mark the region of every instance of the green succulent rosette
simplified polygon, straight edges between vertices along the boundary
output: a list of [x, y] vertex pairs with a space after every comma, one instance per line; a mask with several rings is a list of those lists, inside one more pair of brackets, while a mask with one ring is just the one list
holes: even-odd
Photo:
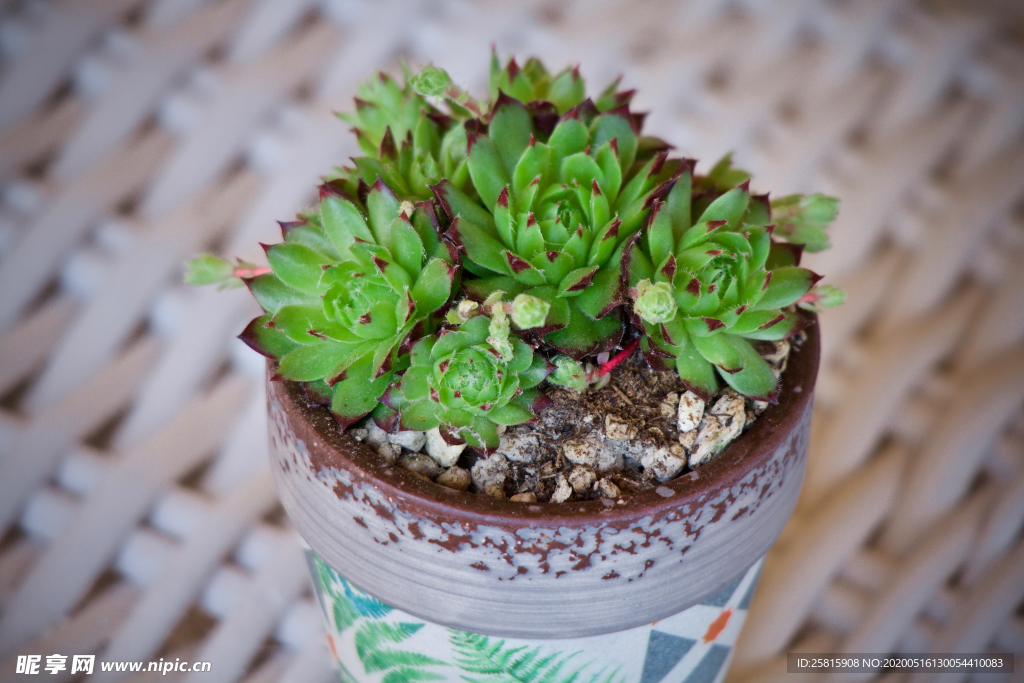
[[[660, 370], [674, 370], [694, 392], [708, 400], [719, 389], [719, 378], [742, 395], [773, 401], [778, 389], [778, 379], [751, 342], [780, 340], [799, 330], [800, 318], [790, 307], [806, 296], [821, 277], [799, 265], [801, 246], [774, 240], [768, 196], [750, 196], [749, 181], [721, 193], [718, 178], [699, 178], [691, 194], [689, 173], [684, 173], [664, 202], [656, 201], [644, 230], [631, 241], [624, 256], [633, 320], [646, 334], [640, 345], [649, 363]], [[729, 169], [718, 164], [719, 174]]]
[[611, 349], [622, 339], [623, 321], [612, 313], [623, 301], [620, 261], [624, 244], [640, 228], [654, 200], [667, 195], [683, 166], [678, 162], [666, 162], [666, 154], [640, 148], [636, 119], [625, 104], [602, 113], [589, 99], [567, 111], [551, 125], [528, 106], [501, 92], [485, 124], [479, 121], [468, 137], [468, 168], [479, 201], [445, 180], [432, 188], [450, 225], [449, 236], [465, 250], [464, 268], [477, 277], [464, 280], [463, 287], [473, 298], [484, 299], [496, 290], [512, 294], [527, 293], [551, 304], [547, 320], [530, 338], [577, 358]]
[[[416, 86], [424, 87], [423, 81], [430, 81], [433, 71], [439, 71], [447, 80], [447, 73], [428, 67], [415, 78], [406, 72], [403, 84], [383, 73], [360, 85], [355, 101], [355, 111], [339, 113], [338, 117], [351, 125], [364, 156], [352, 158], [353, 166], [339, 168], [331, 180], [353, 197], [380, 177], [398, 196], [425, 200], [432, 197], [429, 187], [445, 178], [461, 187], [468, 186], [469, 174], [466, 159], [467, 134], [462, 122], [474, 116], [474, 112], [451, 99], [451, 113], [444, 113], [430, 103]], [[432, 92], [437, 85], [429, 84], [426, 88]]]
[[278, 361], [276, 379], [304, 382], [315, 396], [329, 403], [343, 427], [371, 411], [408, 360], [406, 351], [413, 339], [433, 331], [451, 293], [456, 272], [455, 251], [440, 238], [430, 203], [402, 203], [379, 178], [359, 203], [330, 184], [321, 185], [319, 210], [302, 215], [299, 221], [283, 224], [284, 243], [264, 246], [271, 271], [246, 279], [246, 283], [265, 313], [249, 324], [240, 337], [255, 350]]
[[410, 354], [410, 363], [401, 380], [384, 398], [384, 404], [373, 414], [377, 421], [391, 427], [397, 421], [402, 429], [423, 430], [440, 427], [445, 438], [455, 442], [464, 442], [485, 453], [499, 446], [499, 425], [513, 425], [534, 420], [534, 412], [546, 399], [536, 388], [554, 367], [534, 351], [532, 347], [510, 331], [509, 322], [500, 304], [491, 308], [491, 315], [477, 314], [455, 327], [446, 328], [415, 343]]

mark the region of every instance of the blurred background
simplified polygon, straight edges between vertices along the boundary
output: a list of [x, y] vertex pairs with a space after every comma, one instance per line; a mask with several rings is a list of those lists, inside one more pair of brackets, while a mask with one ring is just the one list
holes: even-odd
[[[259, 261], [258, 241], [279, 242], [277, 223], [313, 199], [317, 178], [355, 153], [354, 139], [331, 112], [350, 108], [357, 82], [381, 67], [398, 74], [399, 57], [440, 65], [471, 90], [483, 92], [492, 40], [503, 54], [538, 55], [554, 70], [578, 61], [592, 91], [622, 73], [638, 110], [651, 110], [645, 128], [701, 161], [698, 172], [728, 151], [755, 175], [755, 191], [824, 191], [842, 198], [831, 249], [809, 263], [849, 291], [848, 303], [821, 316], [825, 347], [808, 472], [799, 510], [770, 555], [729, 678], [734, 682], [785, 679], [785, 652], [1016, 652], [1018, 681], [1024, 681], [1024, 173], [1024, 4], [1017, 2], [913, 2], [909, 0], [517, 0], [27, 0], [0, 4], [0, 681], [11, 678], [17, 653], [98, 653], [103, 660], [186, 659], [214, 662], [197, 680], [310, 683], [334, 680], [297, 538], [279, 509], [267, 466], [261, 359], [233, 338], [257, 309], [245, 290], [186, 289], [180, 282], [182, 260], [203, 249]], [[967, 674], [912, 679], [967, 680]]]

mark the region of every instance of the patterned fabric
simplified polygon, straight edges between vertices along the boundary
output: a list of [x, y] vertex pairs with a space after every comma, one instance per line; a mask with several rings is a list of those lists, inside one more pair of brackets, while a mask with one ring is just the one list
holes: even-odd
[[337, 663], [341, 683], [396, 683], [418, 681], [449, 681], [531, 683], [535, 681], [591, 683], [714, 683], [723, 680], [762, 563], [758, 561], [737, 581], [702, 603], [664, 620], [621, 632], [583, 638], [544, 640], [503, 639], [448, 628], [413, 617], [382, 602], [353, 586], [309, 549], [307, 557], [326, 625], [328, 646]]

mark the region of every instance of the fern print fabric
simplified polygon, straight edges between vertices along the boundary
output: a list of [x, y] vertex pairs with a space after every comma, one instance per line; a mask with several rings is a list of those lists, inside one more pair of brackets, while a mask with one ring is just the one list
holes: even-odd
[[605, 635], [566, 639], [506, 639], [458, 630], [427, 622], [396, 609], [356, 588], [309, 549], [305, 550], [325, 621], [327, 644], [337, 663], [340, 683], [413, 683], [421, 681], [446, 681], [472, 683], [717, 683], [723, 680], [755, 586], [762, 561], [755, 563], [741, 578], [704, 602], [653, 624]]

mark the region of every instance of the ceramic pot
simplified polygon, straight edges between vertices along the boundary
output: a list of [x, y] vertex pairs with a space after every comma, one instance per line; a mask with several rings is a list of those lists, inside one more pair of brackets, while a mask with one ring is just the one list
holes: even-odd
[[[500, 658], [505, 648], [525, 646], [520, 655], [539, 647], [538, 658], [579, 651], [578, 662], [629, 681], [712, 680], [723, 675], [761, 560], [794, 509], [804, 470], [820, 344], [816, 321], [807, 328], [808, 339], [791, 353], [777, 404], [768, 407], [754, 425], [709, 464], [672, 481], [626, 499], [529, 505], [449, 490], [389, 464], [364, 445], [339, 432], [328, 410], [307, 405], [301, 387], [289, 382], [270, 382], [268, 394], [272, 466], [282, 503], [311, 550], [310, 557], [335, 650], [350, 680], [382, 680], [384, 669], [366, 666], [367, 642], [442, 663], [429, 666], [460, 666], [474, 647]], [[358, 636], [360, 625], [380, 620], [372, 638]]]

